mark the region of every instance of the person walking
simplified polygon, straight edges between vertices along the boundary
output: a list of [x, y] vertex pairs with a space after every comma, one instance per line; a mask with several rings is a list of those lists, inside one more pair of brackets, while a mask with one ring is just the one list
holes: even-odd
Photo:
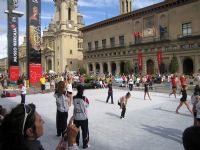
[[62, 135], [63, 136], [64, 136], [64, 132], [67, 126], [68, 112], [69, 108], [67, 95], [65, 86], [65, 82], [63, 81], [59, 81], [57, 89], [54, 95], [54, 96], [56, 99], [57, 112], [56, 115], [56, 121], [57, 135], [58, 137]]
[[181, 96], [180, 102], [176, 110], [177, 115], [179, 112], [178, 112], [182, 105], [185, 104], [190, 112], [193, 114], [192, 109], [191, 109], [189, 104], [187, 100], [187, 95], [186, 86], [184, 85], [181, 89], [180, 93], [182, 93], [182, 98]]
[[23, 83], [20, 84], [21, 94], [21, 104], [25, 104], [25, 100], [26, 92], [26, 88]]
[[[83, 149], [85, 149], [89, 147], [88, 142], [89, 144], [89, 133], [88, 122], [88, 118], [87, 109], [89, 105], [89, 101], [87, 97], [85, 96], [83, 96], [84, 90], [83, 84], [82, 86], [81, 84], [77, 86], [77, 93], [73, 98], [74, 112], [73, 110], [74, 124], [75, 124], [77, 128], [81, 127], [82, 133]], [[78, 146], [79, 144], [80, 132], [79, 132], [76, 138], [76, 142]]]
[[150, 101], [151, 99], [149, 93], [149, 85], [147, 81], [144, 83], [144, 100], [146, 100], [146, 95], [148, 95]]
[[176, 99], [176, 91], [177, 87], [176, 82], [176, 78], [175, 74], [173, 75], [172, 75], [171, 79], [172, 87], [172, 91], [169, 95], [169, 98], [173, 93]]
[[108, 84], [108, 94], [106, 102], [107, 104], [110, 97], [111, 97], [111, 104], [114, 104], [113, 99], [113, 94], [112, 85], [112, 81], [110, 80]]
[[121, 97], [118, 103], [118, 104], [120, 107], [121, 110], [122, 108], [120, 119], [126, 118], [125, 117], [127, 103], [128, 99], [132, 96], [131, 95], [129, 91], [127, 94], [126, 92], [126, 95]]

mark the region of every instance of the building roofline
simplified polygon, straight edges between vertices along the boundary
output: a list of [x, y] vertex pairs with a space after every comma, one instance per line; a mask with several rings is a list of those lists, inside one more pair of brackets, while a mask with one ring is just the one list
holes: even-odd
[[134, 19], [139, 18], [147, 14], [151, 14], [152, 13], [165, 11], [172, 8], [184, 5], [190, 3], [198, 1], [199, 0], [165, 0], [165, 1], [148, 6], [131, 12], [129, 13], [124, 14], [114, 17], [98, 22], [84, 27], [79, 29], [80, 31], [85, 32], [99, 28], [113, 24], [124, 21], [131, 19]]

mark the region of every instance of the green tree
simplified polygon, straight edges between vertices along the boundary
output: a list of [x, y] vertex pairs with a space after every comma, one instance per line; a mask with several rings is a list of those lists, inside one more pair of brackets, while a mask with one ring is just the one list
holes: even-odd
[[132, 73], [133, 71], [133, 69], [131, 65], [130, 61], [127, 61], [124, 66], [124, 73], [127, 75]]
[[79, 69], [79, 72], [81, 75], [86, 74], [86, 69], [82, 67]]
[[170, 63], [169, 67], [169, 71], [172, 73], [173, 73], [177, 72], [179, 68], [178, 61], [177, 57], [173, 54], [173, 56]]

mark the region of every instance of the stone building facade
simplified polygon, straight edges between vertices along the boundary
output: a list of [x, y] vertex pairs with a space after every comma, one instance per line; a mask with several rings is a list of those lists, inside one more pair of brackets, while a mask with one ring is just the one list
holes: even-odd
[[8, 70], [8, 64], [7, 66], [8, 62], [8, 58], [7, 57], [5, 58], [1, 58], [0, 61], [0, 74], [7, 74]]
[[130, 62], [131, 66], [136, 73], [139, 68], [141, 74], [171, 73], [169, 71], [169, 65], [173, 56], [176, 56], [178, 61], [179, 67], [178, 74], [188, 74], [195, 73], [200, 71], [200, 16], [199, 18], [200, 10], [200, 0], [165, 0], [165, 1], [140, 9], [126, 13], [122, 13], [118, 16], [87, 26], [81, 29], [83, 33], [84, 43], [83, 42], [84, 53], [83, 60], [88, 73], [92, 73], [96, 74], [101, 73], [111, 73], [113, 74], [118, 73], [123, 74], [126, 62]]
[[[78, 12], [77, 5], [78, 0], [54, 0], [55, 6], [55, 14], [48, 27], [43, 31], [42, 42], [42, 68], [43, 72], [48, 72], [52, 70], [58, 73], [62, 73], [66, 71], [76, 71], [82, 66], [83, 54], [83, 47], [82, 49], [83, 38], [81, 32], [78, 30], [83, 27], [84, 27], [83, 16]], [[26, 66], [27, 62], [26, 51], [26, 41], [20, 47], [19, 62], [21, 73], [27, 73]]]

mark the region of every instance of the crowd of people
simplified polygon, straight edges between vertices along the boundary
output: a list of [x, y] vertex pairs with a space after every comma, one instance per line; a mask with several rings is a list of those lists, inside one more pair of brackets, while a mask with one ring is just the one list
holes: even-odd
[[[62, 136], [61, 140], [56, 147], [56, 150], [79, 150], [80, 141], [80, 128], [82, 131], [82, 145], [84, 149], [89, 147], [89, 133], [88, 116], [87, 111], [89, 104], [89, 100], [84, 94], [84, 87], [81, 83], [77, 85], [77, 93], [73, 95], [73, 87], [72, 89], [73, 78], [71, 74], [66, 74], [65, 78], [55, 76], [54, 83], [56, 84], [54, 85], [55, 91], [54, 96], [56, 100], [56, 128], [58, 137]], [[1, 105], [0, 110], [0, 149], [9, 150], [17, 149], [24, 150], [42, 150], [44, 149], [41, 143], [38, 138], [42, 136], [44, 131], [43, 127], [44, 121], [41, 116], [36, 110], [36, 106], [33, 104], [25, 104], [26, 87], [22, 81], [19, 85], [21, 93], [21, 104], [19, 104], [15, 107], [8, 113]], [[178, 80], [177, 80], [177, 76], [171, 74], [170, 79], [172, 91], [169, 95], [170, 97], [173, 93], [176, 99], [177, 82], [179, 81], [181, 89], [180, 92], [182, 95], [180, 102], [176, 110], [176, 114], [184, 103], [190, 112], [194, 115], [194, 125], [186, 129], [183, 133], [183, 143], [185, 150], [198, 150], [195, 148], [199, 148], [198, 142], [195, 138], [191, 138], [191, 136], [199, 137], [200, 131], [200, 89], [199, 85], [196, 85], [192, 96], [192, 100], [193, 108], [190, 108], [188, 100], [187, 92], [186, 79], [182, 74]], [[132, 75], [126, 76], [123, 74], [122, 76], [123, 84], [128, 84], [129, 91], [123, 96], [119, 98], [118, 104], [121, 110], [121, 114], [119, 118], [124, 119], [125, 117], [128, 100], [129, 100], [131, 96], [131, 92], [133, 89], [133, 85], [140, 86], [141, 83], [144, 87], [144, 101], [146, 98], [146, 94], [151, 101], [151, 98], [149, 92], [149, 87], [151, 87], [153, 82], [152, 77], [147, 75], [142, 77]], [[111, 75], [106, 82], [108, 89], [108, 95], [106, 101], [107, 104], [111, 97], [111, 103], [114, 104], [113, 97], [113, 91], [112, 84], [113, 78]], [[44, 85], [46, 81], [45, 75], [40, 79], [41, 87], [41, 93], [45, 93]], [[73, 103], [73, 115], [68, 122], [68, 112]], [[98, 81], [102, 81], [103, 85], [103, 78]]]

